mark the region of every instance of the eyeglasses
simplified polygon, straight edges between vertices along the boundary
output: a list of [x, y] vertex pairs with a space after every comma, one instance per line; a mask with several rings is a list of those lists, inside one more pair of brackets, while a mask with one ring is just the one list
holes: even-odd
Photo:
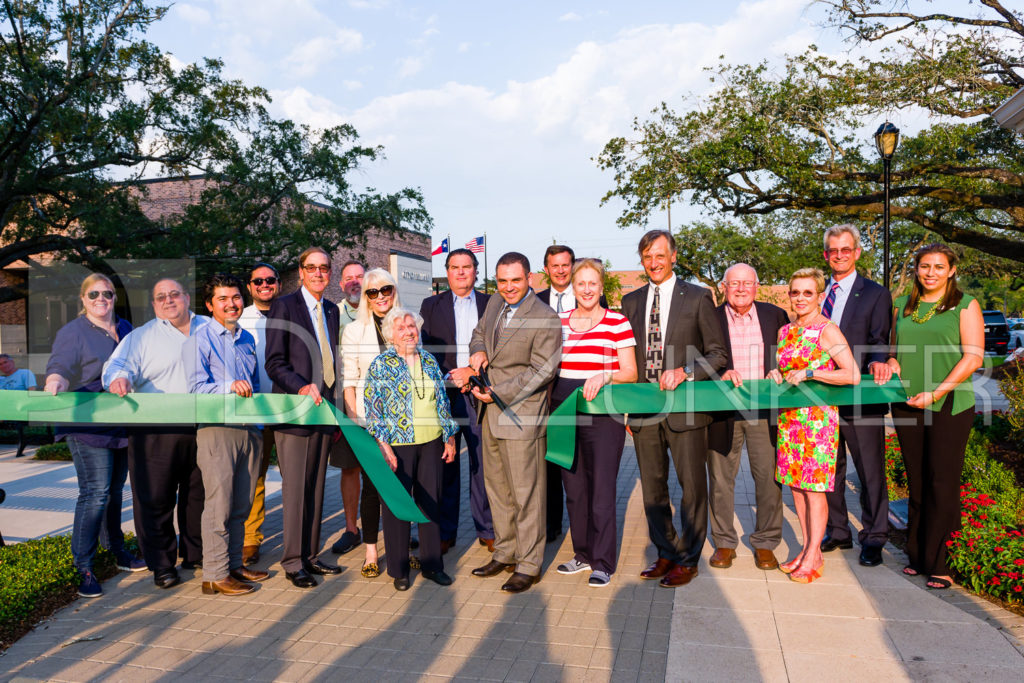
[[278, 283], [278, 278], [273, 276], [263, 278], [252, 278], [249, 282], [256, 286], [261, 286], [265, 283], [269, 285], [274, 285]]
[[174, 290], [169, 292], [165, 293], [158, 294], [154, 296], [154, 301], [161, 303], [167, 300], [177, 299], [183, 296], [182, 291]]
[[806, 298], [813, 298], [817, 297], [819, 293], [811, 290], [790, 290], [788, 294], [790, 298], [794, 298], [802, 296]]
[[731, 280], [725, 283], [727, 287], [732, 288], [738, 288], [740, 287], [749, 288], [753, 287], [757, 285], [757, 281], [747, 281]]
[[330, 272], [331, 268], [329, 264], [324, 265], [312, 264], [309, 264], [301, 266], [306, 272], [311, 274], [319, 271], [321, 273], [325, 274]]
[[101, 296], [108, 301], [113, 299], [115, 294], [113, 291], [107, 290], [95, 290], [88, 292], [86, 296], [90, 300], [95, 300]]
[[836, 248], [826, 249], [825, 253], [827, 257], [835, 257], [840, 256], [847, 257], [851, 255], [856, 249], [848, 247], [844, 247], [842, 248]]
[[391, 296], [394, 292], [394, 285], [386, 285], [386, 286], [364, 290], [366, 297], [370, 300], [375, 300], [379, 294], [385, 296]]

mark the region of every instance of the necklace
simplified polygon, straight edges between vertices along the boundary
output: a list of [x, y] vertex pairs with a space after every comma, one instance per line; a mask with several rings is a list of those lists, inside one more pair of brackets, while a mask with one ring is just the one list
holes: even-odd
[[913, 321], [918, 324], [923, 324], [930, 320], [935, 314], [940, 304], [937, 301], [928, 312], [922, 316], [920, 314], [920, 308], [923, 301], [919, 299], [911, 317]]
[[[417, 364], [419, 368], [419, 380], [423, 380], [422, 382], [418, 381], [416, 377], [413, 376], [412, 369], [410, 366], [410, 376], [417, 398], [421, 401], [425, 400], [427, 395], [427, 390], [425, 373], [423, 371], [422, 361]], [[422, 392], [421, 389], [421, 384], [422, 386]]]

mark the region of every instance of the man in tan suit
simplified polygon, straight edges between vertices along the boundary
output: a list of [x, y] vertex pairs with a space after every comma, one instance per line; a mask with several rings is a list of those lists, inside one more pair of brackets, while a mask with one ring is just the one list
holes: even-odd
[[511, 251], [497, 260], [496, 275], [499, 297], [492, 297], [472, 335], [470, 365], [476, 372], [485, 369], [491, 386], [486, 390], [472, 388], [473, 393], [483, 404], [483, 465], [485, 486], [491, 506], [495, 536], [493, 560], [473, 571], [474, 576], [487, 577], [514, 570], [512, 577], [501, 588], [513, 594], [525, 591], [539, 580], [545, 542], [546, 442], [546, 420], [548, 412], [548, 385], [556, 376], [560, 360], [561, 328], [558, 316], [533, 293], [528, 286], [529, 262], [524, 255]]

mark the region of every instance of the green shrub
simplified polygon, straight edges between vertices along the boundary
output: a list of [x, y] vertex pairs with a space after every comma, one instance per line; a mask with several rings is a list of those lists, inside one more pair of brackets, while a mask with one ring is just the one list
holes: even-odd
[[966, 449], [964, 466], [961, 479], [962, 483], [971, 485], [979, 492], [992, 498], [1000, 516], [1008, 525], [1024, 521], [1024, 491], [1019, 487], [1013, 472], [1001, 463], [991, 458], [989, 453], [990, 441], [980, 430], [976, 429], [971, 432]]
[[1024, 362], [1017, 362], [1002, 366], [1002, 371], [999, 375], [998, 383], [1001, 391], [1008, 403], [1008, 408], [1004, 418], [1010, 433], [1010, 439], [1019, 443], [1024, 443]]
[[47, 461], [72, 461], [72, 457], [69, 449], [65, 441], [41, 446], [35, 452], [33, 459]]
[[885, 436], [885, 451], [884, 455], [888, 497], [891, 501], [906, 497], [907, 491], [907, 478], [905, 466], [896, 434], [891, 432]]

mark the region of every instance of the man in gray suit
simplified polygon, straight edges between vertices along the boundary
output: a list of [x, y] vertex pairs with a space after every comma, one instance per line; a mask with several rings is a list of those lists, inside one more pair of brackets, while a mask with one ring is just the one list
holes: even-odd
[[534, 294], [528, 285], [529, 260], [521, 253], [509, 252], [497, 261], [496, 276], [499, 297], [491, 297], [482, 317], [472, 335], [470, 365], [476, 371], [486, 370], [490, 385], [485, 391], [474, 386], [473, 393], [483, 406], [483, 465], [485, 486], [490, 503], [495, 536], [493, 560], [473, 571], [474, 576], [487, 577], [514, 570], [512, 577], [501, 587], [504, 592], [517, 593], [527, 590], [539, 580], [545, 542], [546, 442], [546, 419], [548, 412], [548, 385], [556, 376], [560, 360], [561, 326], [558, 316]]

